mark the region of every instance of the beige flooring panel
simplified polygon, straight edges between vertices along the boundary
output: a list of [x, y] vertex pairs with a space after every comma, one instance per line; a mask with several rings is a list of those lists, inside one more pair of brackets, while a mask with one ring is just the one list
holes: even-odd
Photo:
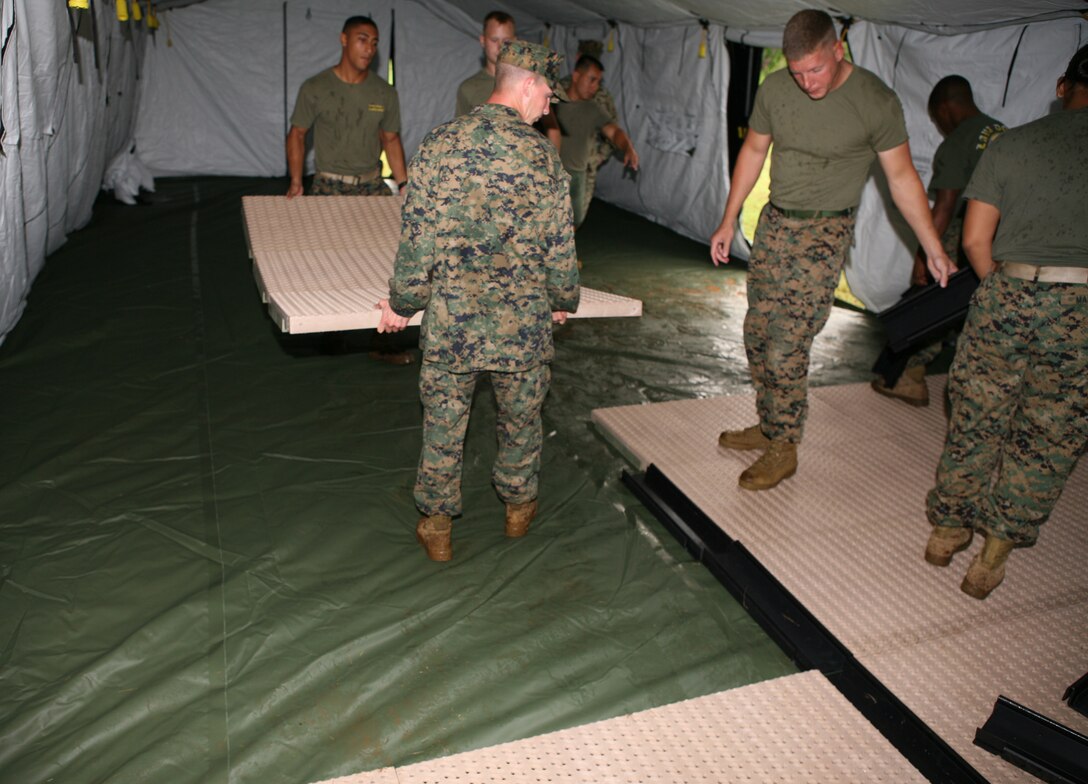
[[[915, 683], [922, 696], [911, 705], [923, 720], [970, 739], [990, 711], [1006, 669], [987, 666], [995, 655], [1024, 665], [1021, 687], [1041, 687], [1049, 669], [1066, 660], [1062, 690], [1088, 669], [1088, 537], [1085, 532], [1088, 503], [1088, 460], [1077, 466], [1036, 547], [1013, 551], [1004, 583], [982, 603], [959, 591], [960, 579], [982, 540], [981, 536], [946, 569], [927, 565], [922, 557], [929, 529], [925, 516], [925, 495], [932, 485], [946, 430], [943, 400], [946, 378], [929, 378], [932, 406], [919, 410], [874, 394], [865, 383], [812, 389], [805, 438], [799, 449], [799, 473], [772, 491], [755, 493], [739, 489], [735, 479], [758, 454], [720, 450], [715, 443], [718, 431], [754, 422], [754, 396], [743, 395], [593, 411], [594, 422], [644, 467], [652, 462], [732, 538], [739, 540], [852, 654], [881, 665], [879, 676], [897, 693]], [[958, 713], [959, 697], [940, 703], [941, 694], [955, 695], [962, 687], [990, 706], [979, 721], [977, 707]], [[970, 679], [925, 668], [947, 656], [956, 656], [956, 673], [971, 671]], [[1070, 644], [1078, 651], [1079, 661], [1060, 658]], [[975, 643], [952, 645], [958, 638]]]
[[[562, 731], [395, 769], [397, 784], [435, 784], [453, 782], [577, 783], [704, 784], [723, 782], [923, 782], [923, 777], [817, 672], [805, 672]], [[333, 780], [338, 784], [356, 784], [350, 778]]]
[[[388, 285], [399, 240], [401, 199], [390, 197], [339, 196], [299, 197], [289, 200], [281, 196], [243, 196], [244, 226], [254, 264], [254, 276], [263, 301], [267, 303], [271, 317], [283, 332], [306, 333], [375, 328], [380, 320], [377, 302], [388, 296]], [[640, 300], [582, 287], [580, 307], [572, 318], [641, 317], [642, 305]], [[423, 313], [417, 313], [409, 323], [419, 325]]]
[[897, 651], [860, 658], [863, 664], [962, 756], [991, 782], [1039, 782], [1037, 779], [973, 744], [974, 729], [983, 725], [991, 713], [997, 697], [1002, 695], [1088, 736], [1088, 718], [1070, 708], [1060, 699], [1066, 688], [1088, 671], [1088, 600], [1081, 603], [978, 627]]

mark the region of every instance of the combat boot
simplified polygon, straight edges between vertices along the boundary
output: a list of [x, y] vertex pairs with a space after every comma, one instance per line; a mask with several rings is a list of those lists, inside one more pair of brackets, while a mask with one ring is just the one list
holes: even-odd
[[422, 544], [431, 560], [441, 562], [448, 561], [452, 558], [451, 538], [452, 521], [450, 515], [432, 515], [422, 517], [418, 522], [416, 531], [418, 540]]
[[528, 502], [517, 504], [506, 503], [505, 536], [513, 538], [522, 537], [527, 533], [530, 523], [534, 518], [538, 508], [538, 501], [535, 499]]
[[739, 476], [739, 487], [750, 490], [766, 490], [777, 486], [781, 481], [794, 475], [797, 467], [797, 444], [783, 440], [774, 440], [760, 458]]
[[762, 432], [761, 425], [757, 424], [741, 430], [725, 431], [721, 432], [718, 440], [719, 446], [729, 449], [740, 450], [764, 450], [770, 447], [771, 441]]
[[925, 551], [925, 560], [931, 564], [943, 567], [949, 565], [954, 555], [968, 547], [973, 537], [973, 530], [968, 527], [954, 527], [937, 525], [933, 527]]
[[916, 407], [928, 406], [929, 402], [928, 388], [924, 380], [925, 374], [924, 366], [907, 367], [894, 386], [887, 386], [884, 377], [879, 377], [872, 380], [871, 386], [874, 391], [882, 395], [899, 400]]
[[985, 599], [1004, 579], [1006, 561], [1014, 546], [1012, 541], [1000, 539], [987, 533], [983, 549], [977, 554], [968, 569], [961, 586], [963, 592], [977, 599]]

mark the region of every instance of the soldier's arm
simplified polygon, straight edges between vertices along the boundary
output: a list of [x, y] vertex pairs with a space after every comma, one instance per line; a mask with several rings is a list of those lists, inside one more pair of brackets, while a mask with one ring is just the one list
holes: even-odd
[[992, 251], [993, 240], [1000, 218], [1000, 211], [996, 206], [970, 198], [967, 205], [967, 211], [964, 223], [962, 244], [973, 269], [981, 280], [992, 272], [995, 266]]
[[292, 198], [303, 194], [302, 180], [305, 154], [305, 137], [308, 129], [292, 126], [286, 140], [286, 153], [290, 183], [286, 198]]
[[380, 140], [395, 181], [399, 186], [407, 181], [408, 176], [403, 147], [399, 133], [393, 132], [388, 132], [379, 129]]
[[[939, 237], [943, 237], [953, 218], [956, 203], [962, 190], [941, 188], [936, 191], [934, 203], [931, 210], [934, 227]], [[915, 267], [911, 283], [923, 285], [927, 282], [926, 275], [926, 254], [920, 246], [915, 257]], [[950, 259], [955, 266], [955, 259]]]
[[724, 213], [721, 223], [710, 239], [711, 258], [714, 264], [728, 263], [731, 244], [735, 232], [740, 211], [745, 200], [759, 178], [772, 141], [771, 134], [763, 134], [749, 129], [735, 163]]
[[[542, 214], [546, 216], [541, 238], [546, 256], [546, 284], [549, 307], [552, 312], [575, 312], [578, 307], [580, 294], [574, 235], [573, 219], [570, 202], [568, 179], [559, 176], [556, 188], [542, 199]], [[553, 316], [557, 323], [563, 323], [565, 316], [557, 319]]]
[[410, 317], [417, 311], [425, 309], [431, 298], [431, 271], [434, 265], [435, 235], [433, 200], [431, 188], [427, 150], [421, 147], [413, 166], [413, 178], [408, 186], [402, 212], [401, 236], [392, 277], [389, 282], [390, 295], [388, 299], [388, 307], [397, 316]]
[[601, 128], [601, 132], [623, 155], [623, 164], [635, 170], [639, 169], [639, 158], [629, 137], [616, 123], [609, 123]]
[[917, 237], [926, 254], [930, 271], [934, 278], [942, 287], [947, 286], [948, 275], [956, 269], [945, 252], [935, 228], [924, 188], [911, 159], [908, 141], [888, 150], [878, 153], [878, 159], [887, 179], [893, 200]]

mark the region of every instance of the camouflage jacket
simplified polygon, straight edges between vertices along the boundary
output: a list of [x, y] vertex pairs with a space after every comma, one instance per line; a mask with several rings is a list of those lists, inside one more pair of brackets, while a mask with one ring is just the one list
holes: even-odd
[[553, 146], [511, 109], [497, 104], [486, 104], [429, 132], [412, 161], [402, 219], [402, 233], [390, 286], [390, 307], [403, 317], [425, 308], [420, 341], [424, 360], [460, 373], [476, 370], [518, 371], [534, 367], [553, 359], [551, 311], [578, 309], [579, 289], [567, 175]]

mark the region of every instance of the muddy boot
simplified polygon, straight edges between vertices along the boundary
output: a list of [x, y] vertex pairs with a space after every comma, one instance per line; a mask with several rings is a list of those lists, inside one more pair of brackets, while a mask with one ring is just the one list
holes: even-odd
[[925, 551], [925, 560], [929, 563], [940, 567], [948, 566], [952, 559], [953, 555], [967, 548], [973, 538], [973, 529], [966, 527], [954, 527], [937, 525], [933, 527]]
[[961, 585], [961, 591], [977, 599], [985, 599], [1004, 579], [1006, 561], [1014, 546], [1013, 542], [997, 538], [987, 533], [984, 547], [971, 563]]
[[538, 501], [535, 499], [531, 501], [519, 504], [506, 503], [505, 536], [513, 538], [522, 537], [527, 533], [530, 523], [534, 519], [538, 506]]
[[417, 524], [417, 538], [426, 550], [428, 556], [431, 560], [441, 562], [448, 561], [452, 558], [451, 539], [452, 519], [447, 515], [431, 515], [422, 517]]
[[769, 448], [772, 442], [764, 435], [759, 424], [740, 430], [721, 432], [718, 440], [719, 446], [727, 449], [744, 450], [764, 450]]
[[894, 386], [888, 388], [883, 377], [878, 377], [871, 382], [872, 389], [879, 394], [902, 401], [910, 405], [918, 407], [928, 406], [929, 402], [928, 389], [924, 379], [925, 375], [924, 365], [914, 367], [908, 367], [900, 377]]
[[797, 444], [782, 440], [774, 440], [760, 458], [740, 475], [739, 487], [750, 490], [766, 490], [777, 486], [781, 481], [794, 475], [797, 467]]

